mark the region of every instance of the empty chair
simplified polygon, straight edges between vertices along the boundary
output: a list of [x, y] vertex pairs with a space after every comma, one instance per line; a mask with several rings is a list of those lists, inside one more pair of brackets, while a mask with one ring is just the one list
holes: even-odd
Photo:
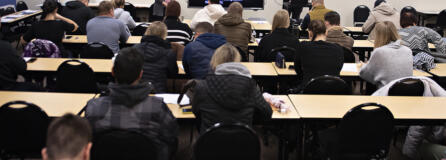
[[4, 15], [6, 15], [10, 14], [15, 13], [15, 9], [12, 7], [7, 7], [5, 10]]
[[136, 12], [136, 8], [132, 3], [126, 2], [125, 1], [124, 10], [129, 12], [132, 17], [136, 22], [140, 21], [138, 17], [137, 16]]
[[416, 9], [411, 6], [408, 6], [404, 7], [401, 11], [400, 15], [404, 15], [402, 14], [409, 12], [415, 15], [417, 15], [417, 13]]
[[353, 160], [364, 159], [381, 159], [386, 157], [389, 150], [390, 141], [393, 134], [394, 122], [393, 114], [384, 106], [376, 103], [367, 103], [356, 106], [345, 114], [337, 128], [330, 129], [319, 132], [320, 142], [323, 153], [331, 159]]
[[143, 135], [137, 132], [132, 131], [120, 130], [114, 129], [116, 130], [110, 130], [95, 134], [93, 140], [93, 146], [91, 152], [91, 159], [94, 160], [118, 159], [135, 160], [157, 160], [157, 154], [156, 145], [150, 139]]
[[356, 61], [354, 54], [352, 51], [344, 47], [343, 46], [344, 54], [344, 63], [355, 63]]
[[302, 92], [302, 94], [315, 94], [334, 95], [350, 95], [351, 93], [351, 89], [349, 85], [342, 79], [338, 77], [334, 76], [327, 75], [314, 78], [305, 86]]
[[150, 24], [146, 23], [143, 23], [138, 25], [133, 29], [132, 34], [134, 36], [143, 36], [145, 33], [147, 29]]
[[[46, 132], [49, 122], [49, 118], [47, 114], [43, 111], [35, 104], [29, 103], [22, 101], [16, 101], [3, 104], [0, 108], [0, 125], [2, 129], [0, 133], [0, 149], [2, 156], [0, 159], [17, 158], [39, 158], [41, 149], [45, 146], [46, 136]], [[19, 106], [13, 106], [15, 105], [21, 105]]]
[[80, 55], [81, 58], [85, 58], [102, 59], [110, 59], [114, 57], [114, 54], [112, 50], [106, 45], [102, 43], [98, 42], [92, 42], [94, 43], [90, 43], [85, 47]]
[[354, 26], [357, 27], [362, 27], [363, 25], [366, 21], [370, 13], [370, 9], [366, 6], [364, 5], [360, 5], [356, 7], [354, 11]]
[[99, 93], [98, 88], [93, 70], [89, 66], [89, 65], [85, 63], [78, 60], [67, 60], [60, 65], [57, 70], [57, 78], [55, 91], [60, 92], [84, 93]]
[[401, 80], [394, 84], [389, 90], [388, 96], [423, 96], [424, 94], [424, 83], [419, 79], [407, 78], [402, 80]]
[[196, 142], [193, 151], [195, 160], [256, 160], [260, 160], [260, 156], [261, 150], [260, 141], [255, 131], [250, 128], [246, 125], [240, 124], [219, 124], [219, 123], [208, 129], [203, 135], [202, 134]]
[[23, 1], [18, 1], [16, 6], [16, 10], [17, 12], [25, 10], [28, 10], [28, 8], [27, 4]]
[[446, 9], [444, 10], [442, 10], [438, 16], [437, 19], [436, 27], [436, 31], [440, 33], [440, 35], [444, 36], [442, 35], [444, 35], [443, 31], [446, 29]]

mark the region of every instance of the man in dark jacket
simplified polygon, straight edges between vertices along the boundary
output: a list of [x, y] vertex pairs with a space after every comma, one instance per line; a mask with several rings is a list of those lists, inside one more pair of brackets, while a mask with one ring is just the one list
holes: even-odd
[[178, 125], [175, 118], [167, 106], [161, 98], [149, 96], [152, 86], [148, 83], [139, 83], [143, 73], [142, 69], [144, 62], [142, 55], [137, 49], [131, 48], [126, 48], [121, 51], [114, 61], [114, 65], [111, 73], [115, 77], [116, 83], [109, 85], [110, 95], [91, 100], [87, 104], [85, 116], [89, 121], [93, 128], [94, 132], [98, 132], [113, 128], [129, 130], [139, 132], [146, 136], [154, 142], [157, 147], [158, 160], [168, 160], [172, 154], [176, 149], [177, 145]]
[[210, 61], [216, 49], [222, 45], [226, 43], [225, 37], [221, 35], [212, 33], [213, 31], [213, 27], [211, 23], [205, 22], [200, 22], [195, 28], [195, 41], [188, 44], [185, 48], [183, 55], [182, 63], [185, 71], [187, 75], [194, 79], [202, 79], [206, 77], [210, 70]]
[[22, 57], [18, 56], [16, 52], [9, 43], [0, 40], [0, 90], [17, 90], [18, 85], [21, 83], [17, 83], [16, 80], [18, 75], [23, 73], [26, 71], [27, 65], [25, 61], [24, 61]]
[[70, 33], [66, 34], [84, 35], [86, 34], [86, 28], [87, 22], [91, 19], [95, 17], [95, 15], [93, 11], [88, 7], [89, 0], [75, 0], [77, 1], [73, 1], [67, 2], [65, 6], [62, 11], [61, 15], [76, 22], [79, 26], [79, 28], [76, 32]]

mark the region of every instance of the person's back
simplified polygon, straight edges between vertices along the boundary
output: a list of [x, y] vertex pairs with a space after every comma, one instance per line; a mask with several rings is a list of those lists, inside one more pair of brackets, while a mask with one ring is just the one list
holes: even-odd
[[176, 42], [180, 44], [184, 45], [188, 44], [191, 40], [193, 35], [193, 32], [187, 24], [181, 22], [179, 18], [181, 14], [181, 8], [180, 4], [176, 1], [173, 1], [168, 3], [166, 10], [166, 17], [164, 21], [168, 29], [167, 41], [172, 42]]
[[155, 1], [149, 8], [149, 20], [150, 22], [161, 21], [163, 20], [165, 16], [165, 12], [166, 8], [164, 0], [155, 0]]
[[125, 24], [129, 29], [134, 29], [136, 26], [136, 24], [133, 18], [129, 12], [123, 9], [125, 5], [125, 0], [113, 0], [113, 4], [115, 8], [114, 11], [114, 18], [118, 19], [119, 20]]
[[0, 51], [1, 49], [0, 56], [0, 68], [0, 90], [7, 90], [14, 89], [17, 82], [16, 81], [18, 75], [26, 72], [27, 65], [25, 62], [22, 57], [18, 56], [16, 52], [9, 43], [2, 41], [0, 41]]
[[307, 29], [310, 22], [316, 20], [322, 20], [323, 22], [325, 14], [332, 11], [332, 10], [326, 8], [324, 2], [324, 0], [312, 0], [312, 4], [313, 8], [311, 10], [304, 18], [302, 22], [301, 27], [302, 30], [306, 30]]
[[88, 2], [88, 0], [78, 0], [74, 1], [68, 1], [62, 11], [61, 15], [70, 19], [77, 23], [79, 25], [79, 29], [75, 32], [67, 32], [67, 34], [84, 35], [86, 34], [86, 28], [87, 22], [95, 16], [94, 12], [87, 6]]
[[354, 43], [354, 39], [351, 37], [346, 35], [343, 31], [343, 27], [340, 26], [340, 15], [336, 12], [332, 11], [327, 13], [324, 18], [326, 27], [327, 27], [327, 36], [326, 41], [328, 42], [335, 43], [351, 51]]
[[195, 29], [195, 27], [198, 23], [203, 22], [207, 22], [212, 24], [213, 25], [219, 18], [225, 14], [226, 14], [226, 11], [225, 10], [219, 2], [221, 0], [209, 0], [209, 5], [208, 5], [202, 9], [201, 9], [195, 13], [194, 17], [192, 19], [190, 26], [193, 29]]
[[[374, 27], [377, 23], [382, 22], [389, 21], [393, 23], [396, 27], [397, 29], [401, 29], [400, 22], [400, 16], [399, 12], [388, 3], [382, 0], [376, 0], [378, 5], [371, 11], [369, 16], [362, 28], [363, 32], [367, 33], [371, 33], [369, 35], [369, 40], [374, 40], [375, 35], [374, 31]], [[379, 4], [378, 2], [382, 1]]]

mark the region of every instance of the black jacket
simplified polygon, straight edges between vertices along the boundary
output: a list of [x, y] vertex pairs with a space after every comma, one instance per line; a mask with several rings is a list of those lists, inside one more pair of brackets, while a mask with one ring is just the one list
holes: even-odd
[[16, 80], [18, 75], [23, 73], [26, 71], [27, 65], [23, 58], [17, 55], [16, 52], [9, 43], [2, 41], [0, 41], [0, 89], [3, 90], [8, 90], [13, 89], [16, 83]]
[[194, 89], [194, 95], [192, 99], [193, 112], [199, 121], [200, 123], [200, 133], [204, 133], [205, 130], [217, 123], [243, 123], [248, 125], [252, 125], [253, 119], [260, 120], [267, 120], [271, 118], [272, 110], [269, 104], [264, 99], [254, 80], [250, 79], [250, 78], [238, 75], [210, 75], [205, 78], [207, 79], [197, 81], [197, 84]]
[[[275, 48], [285, 46], [292, 48], [296, 50], [298, 50], [297, 49], [299, 45], [299, 39], [295, 36], [290, 33], [289, 32], [286, 28], [277, 28], [270, 34], [264, 37], [260, 42], [258, 47], [255, 52], [255, 61], [258, 62], [274, 62], [276, 57], [275, 53], [274, 55], [270, 54], [271, 51]], [[283, 52], [287, 61], [293, 61], [296, 53], [288, 52]]]
[[91, 19], [95, 17], [95, 15], [93, 11], [82, 3], [78, 1], [71, 1], [66, 3], [65, 7], [63, 8], [62, 13], [61, 15], [76, 22], [79, 26], [78, 30], [76, 32], [72, 33], [66, 33], [69, 34], [82, 35], [86, 35], [86, 28], [87, 22]]
[[169, 42], [160, 38], [156, 36], [144, 36], [141, 41], [141, 43], [135, 46], [138, 49], [143, 53], [144, 58], [143, 75], [142, 80], [151, 82], [154, 86], [155, 92], [158, 93], [163, 93], [167, 92], [167, 81], [168, 77], [173, 77], [177, 75], [178, 71], [178, 66], [176, 60], [176, 54], [172, 50]]
[[303, 86], [313, 78], [320, 76], [326, 75], [339, 76], [344, 62], [344, 55], [342, 47], [338, 45], [327, 42], [321, 41], [316, 41], [312, 42], [302, 42], [298, 50], [295, 61], [294, 60], [295, 70], [301, 82], [301, 86]]

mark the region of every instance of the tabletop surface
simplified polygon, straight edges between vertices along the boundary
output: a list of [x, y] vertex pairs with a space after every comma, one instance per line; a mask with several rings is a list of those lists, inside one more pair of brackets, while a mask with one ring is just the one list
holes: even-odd
[[[253, 76], [276, 76], [278, 75], [276, 71], [272, 65], [271, 64], [271, 63], [246, 62], [242, 62], [241, 64], [245, 65]], [[177, 61], [177, 64], [179, 68], [179, 73], [180, 75], [184, 75], [185, 73], [184, 68], [182, 64], [182, 61]]]
[[[3, 16], [1, 19], [1, 23], [5, 23], [6, 24], [10, 23], [14, 23], [18, 21], [22, 20], [29, 17], [36, 16], [42, 13], [42, 10], [26, 10], [18, 12]], [[23, 14], [27, 12], [32, 12], [34, 13]]]
[[[27, 70], [30, 71], [37, 71], [54, 72], [56, 71], [60, 64], [67, 60], [71, 60], [68, 58], [38, 58], [33, 62], [31, 63], [27, 63]], [[107, 73], [111, 72], [112, 67], [113, 63], [111, 59], [77, 59], [79, 60], [86, 63], [92, 68], [94, 72], [101, 73]]]

